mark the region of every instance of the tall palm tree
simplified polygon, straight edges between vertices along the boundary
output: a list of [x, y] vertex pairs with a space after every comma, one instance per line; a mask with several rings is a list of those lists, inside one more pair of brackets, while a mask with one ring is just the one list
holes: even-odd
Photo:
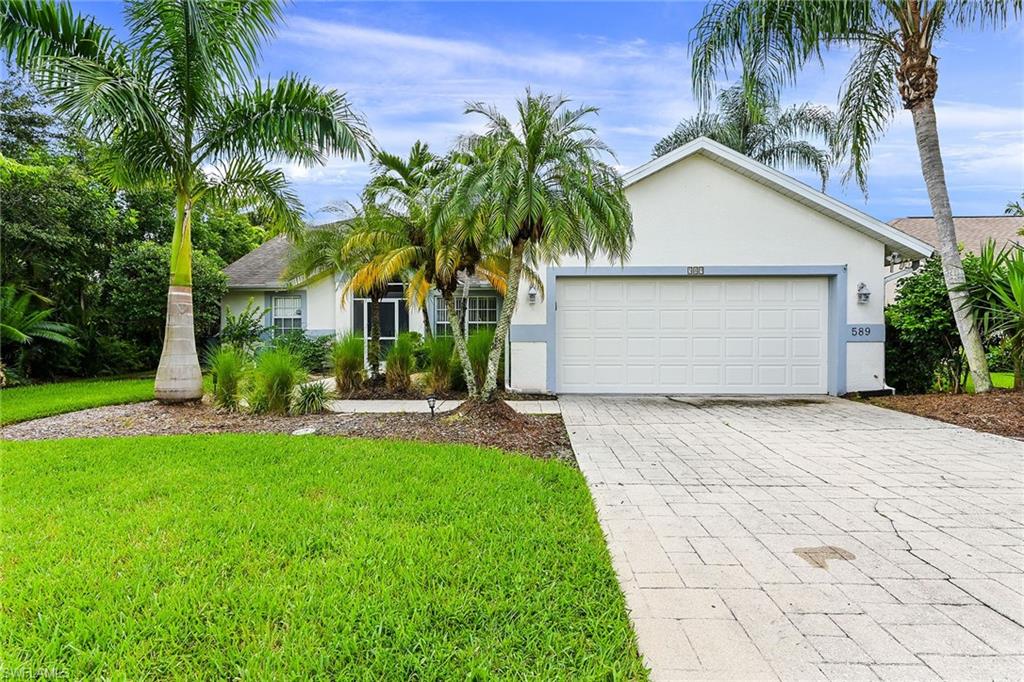
[[829, 48], [854, 49], [855, 54], [839, 94], [835, 141], [851, 161], [845, 177], [854, 177], [863, 188], [871, 149], [896, 112], [897, 98], [912, 115], [922, 170], [938, 232], [944, 275], [958, 328], [977, 392], [992, 389], [982, 340], [963, 285], [965, 277], [954, 226], [939, 144], [934, 103], [938, 82], [937, 60], [932, 47], [948, 25], [966, 28], [1002, 27], [1022, 13], [1022, 0], [758, 0], [718, 0], [707, 6], [691, 35], [693, 87], [701, 101], [710, 100], [717, 74], [731, 67], [741, 68], [747, 101], [757, 110], [751, 95], [759, 82], [776, 89], [794, 82], [803, 68]]
[[793, 105], [783, 109], [775, 92], [763, 86], [753, 91], [758, 103], [756, 110], [748, 106], [743, 84], [738, 84], [719, 92], [717, 100], [718, 112], [703, 112], [681, 121], [674, 130], [655, 145], [652, 155], [660, 156], [700, 137], [708, 137], [764, 164], [781, 168], [789, 167], [813, 170], [819, 175], [824, 192], [834, 157], [831, 150], [819, 148], [809, 138], [819, 138], [828, 142], [833, 130], [834, 116], [826, 107], [805, 103]]
[[116, 186], [138, 187], [157, 182], [170, 182], [176, 197], [165, 338], [154, 390], [158, 400], [194, 400], [202, 396], [202, 379], [196, 349], [192, 315], [191, 224], [196, 203], [207, 200], [256, 210], [271, 219], [277, 230], [294, 231], [301, 226], [301, 206], [281, 170], [267, 166], [274, 159], [309, 164], [322, 163], [329, 154], [359, 155], [371, 143], [363, 120], [353, 113], [344, 94], [317, 86], [304, 78], [289, 74], [275, 82], [262, 82], [253, 78], [261, 43], [271, 36], [281, 13], [277, 0], [129, 0], [124, 4], [128, 40], [120, 42], [111, 30], [74, 11], [69, 3], [50, 0], [5, 0], [0, 28], [0, 44], [16, 64], [32, 76], [59, 115], [65, 116], [105, 145], [104, 170]]
[[343, 302], [350, 294], [369, 299], [368, 318], [370, 337], [366, 346], [368, 363], [372, 380], [380, 379], [381, 345], [380, 341], [381, 319], [381, 302], [387, 293], [388, 277], [380, 280], [352, 279], [355, 274], [378, 257], [380, 250], [377, 245], [353, 242], [353, 234], [381, 230], [388, 217], [371, 207], [360, 208], [335, 206], [330, 210], [350, 213], [347, 218], [326, 224], [308, 227], [292, 237], [294, 247], [285, 266], [284, 276], [298, 286], [330, 274], [346, 278], [346, 284], [341, 293]]
[[509, 256], [508, 288], [498, 322], [480, 398], [488, 402], [496, 392], [498, 368], [512, 318], [517, 305], [518, 289], [526, 262], [571, 255], [583, 257], [588, 263], [599, 251], [613, 260], [624, 261], [629, 255], [633, 238], [631, 212], [619, 174], [604, 158], [613, 156], [587, 119], [598, 111], [592, 107], [570, 108], [567, 98], [527, 92], [517, 103], [517, 117], [513, 122], [492, 106], [471, 103], [465, 112], [484, 116], [487, 128], [482, 140], [470, 137], [465, 143], [471, 148], [483, 146], [482, 162], [470, 165], [461, 177], [453, 197], [456, 209], [464, 215], [468, 225], [484, 225], [506, 246]]

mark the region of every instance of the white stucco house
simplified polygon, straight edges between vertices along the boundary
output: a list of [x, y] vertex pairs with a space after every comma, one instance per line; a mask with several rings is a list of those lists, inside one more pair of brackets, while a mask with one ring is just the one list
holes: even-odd
[[[569, 393], [750, 394], [840, 394], [884, 389], [884, 265], [893, 253], [908, 261], [926, 258], [933, 250], [928, 244], [777, 171], [710, 140], [699, 139], [624, 174], [627, 194], [633, 211], [635, 243], [626, 264], [568, 259], [542, 268], [544, 298], [522, 285], [508, 345], [505, 382], [512, 390]], [[253, 295], [270, 309], [267, 322], [279, 328], [300, 328], [311, 334], [340, 334], [365, 325], [364, 302], [340, 300], [341, 283], [327, 278], [306, 289], [287, 290], [279, 278], [288, 243], [275, 239], [228, 267], [230, 291], [223, 304], [237, 310]], [[494, 325], [501, 302], [494, 291], [478, 283], [468, 283], [466, 325]], [[405, 311], [397, 285], [384, 338], [404, 329], [422, 330], [421, 314]], [[432, 304], [428, 317], [443, 334], [445, 319]]]

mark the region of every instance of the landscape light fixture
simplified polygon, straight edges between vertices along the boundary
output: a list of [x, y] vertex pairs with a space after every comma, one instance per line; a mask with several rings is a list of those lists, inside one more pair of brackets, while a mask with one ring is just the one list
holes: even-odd
[[426, 400], [432, 416], [435, 416], [435, 411], [436, 399], [435, 395], [432, 394], [427, 396]]

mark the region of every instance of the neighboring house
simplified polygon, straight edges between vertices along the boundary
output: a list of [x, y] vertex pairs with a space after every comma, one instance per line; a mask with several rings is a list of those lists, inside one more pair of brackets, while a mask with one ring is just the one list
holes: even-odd
[[[701, 138], [625, 174], [626, 191], [633, 210], [635, 241], [626, 265], [576, 259], [541, 268], [546, 298], [523, 285], [510, 334], [506, 381], [513, 390], [575, 393], [736, 394], [835, 394], [884, 388], [883, 264], [895, 252], [906, 261], [927, 258], [931, 246], [716, 142]], [[282, 328], [295, 324], [311, 333], [342, 332], [361, 325], [351, 303], [339, 300], [340, 283], [329, 280], [296, 292], [281, 290], [280, 269], [287, 244], [271, 242], [228, 267], [230, 292], [224, 304], [242, 308], [253, 291], [271, 306], [278, 297], [284, 301], [271, 317]], [[408, 328], [416, 330], [421, 315], [408, 315]], [[399, 328], [403, 317], [401, 301], [395, 301]], [[432, 322], [441, 321], [431, 309]]]
[[[328, 274], [300, 288], [290, 288], [281, 275], [292, 247], [285, 237], [279, 235], [225, 268], [228, 279], [228, 292], [222, 302], [222, 314], [228, 310], [236, 313], [245, 308], [250, 298], [265, 311], [265, 325], [275, 333], [299, 329], [312, 336], [334, 335], [339, 336], [352, 331], [369, 338], [368, 299], [349, 296], [342, 299], [344, 281]], [[476, 278], [468, 278], [458, 292], [467, 311], [463, 319], [468, 333], [482, 327], [496, 327], [501, 298], [486, 281]], [[411, 315], [404, 301], [404, 287], [400, 282], [391, 285], [381, 305], [381, 343], [385, 353], [399, 333], [410, 331], [424, 333], [422, 316], [417, 310]], [[432, 327], [439, 335], [450, 334], [446, 309], [439, 297], [431, 297], [428, 311]]]
[[[954, 217], [954, 223], [958, 241], [965, 251], [977, 254], [985, 243], [991, 240], [995, 241], [997, 249], [1012, 243], [1024, 245], [1024, 218], [1017, 216], [970, 216]], [[925, 242], [937, 250], [939, 246], [935, 221], [930, 215], [923, 217], [906, 217], [893, 220], [890, 224], [900, 230]], [[920, 260], [907, 260], [896, 257], [890, 259], [885, 269], [885, 297], [886, 305], [894, 302], [899, 281], [914, 272], [921, 264]]]

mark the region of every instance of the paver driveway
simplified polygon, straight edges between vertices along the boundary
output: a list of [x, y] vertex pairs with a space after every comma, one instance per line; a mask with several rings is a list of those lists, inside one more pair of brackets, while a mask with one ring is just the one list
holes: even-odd
[[589, 482], [644, 653], [655, 679], [1024, 679], [1024, 443], [840, 399], [792, 400], [563, 396], [560, 405], [579, 463]]

